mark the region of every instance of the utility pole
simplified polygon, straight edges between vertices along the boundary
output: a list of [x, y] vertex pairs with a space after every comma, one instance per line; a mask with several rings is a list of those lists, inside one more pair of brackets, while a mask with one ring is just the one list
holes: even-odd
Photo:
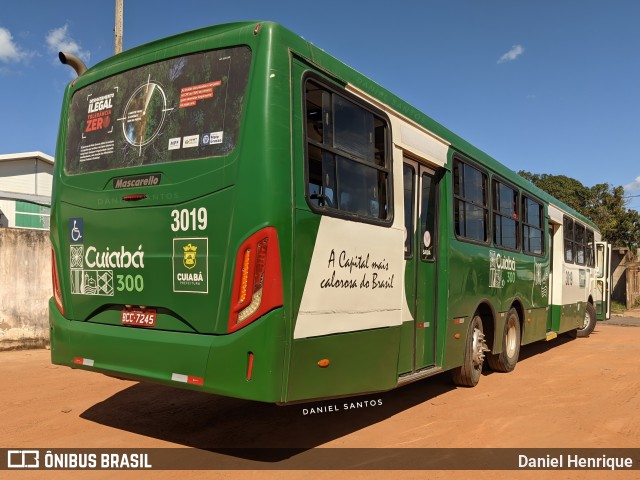
[[114, 39], [114, 54], [122, 53], [123, 22], [123, 0], [115, 0], [115, 16]]

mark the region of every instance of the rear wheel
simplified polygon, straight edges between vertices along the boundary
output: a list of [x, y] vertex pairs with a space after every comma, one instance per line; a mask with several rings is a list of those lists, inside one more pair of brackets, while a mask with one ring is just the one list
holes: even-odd
[[453, 370], [452, 371], [452, 380], [457, 385], [469, 387], [474, 387], [479, 382], [482, 371], [485, 355], [486, 347], [481, 318], [479, 315], [475, 315], [469, 325], [466, 337], [463, 365]]
[[505, 323], [502, 341], [502, 352], [498, 354], [490, 355], [487, 358], [490, 368], [495, 371], [502, 372], [511, 372], [515, 367], [519, 356], [521, 337], [521, 332], [519, 316], [516, 308], [511, 308], [508, 313], [507, 319]]
[[585, 313], [582, 326], [577, 329], [576, 334], [577, 337], [588, 337], [593, 331], [596, 325], [597, 320], [595, 307], [591, 303], [587, 303], [586, 306]]

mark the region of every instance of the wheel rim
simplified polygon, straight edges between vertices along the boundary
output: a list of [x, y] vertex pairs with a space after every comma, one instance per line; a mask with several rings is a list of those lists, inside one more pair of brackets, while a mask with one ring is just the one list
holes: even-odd
[[485, 357], [485, 337], [483, 332], [479, 327], [474, 327], [473, 336], [473, 343], [472, 347], [473, 353], [472, 358], [473, 364], [476, 369], [481, 368]]
[[591, 318], [588, 311], [586, 311], [585, 314], [583, 321], [582, 329], [584, 329], [588, 327]]
[[506, 336], [506, 352], [509, 358], [512, 358], [515, 354], [517, 346], [517, 336], [514, 319], [510, 317], [509, 321], [509, 325], [508, 330]]

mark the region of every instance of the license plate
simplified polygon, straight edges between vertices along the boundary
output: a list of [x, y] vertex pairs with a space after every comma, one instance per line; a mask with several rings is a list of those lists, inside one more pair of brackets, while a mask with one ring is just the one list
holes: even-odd
[[153, 327], [156, 325], [157, 313], [156, 309], [123, 309], [121, 313], [121, 321], [122, 325], [138, 326], [143, 327]]

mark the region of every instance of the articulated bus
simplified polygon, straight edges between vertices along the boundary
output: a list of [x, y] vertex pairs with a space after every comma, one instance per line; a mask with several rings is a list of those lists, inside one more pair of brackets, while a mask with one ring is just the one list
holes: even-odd
[[50, 302], [51, 355], [53, 363], [119, 377], [280, 404], [383, 391], [448, 370], [457, 385], [475, 386], [484, 367], [507, 373], [515, 368], [521, 346], [560, 335], [589, 336], [597, 320], [608, 317], [609, 249], [596, 225], [364, 76], [278, 24], [249, 22], [215, 26], [167, 38], [118, 54], [89, 69], [72, 56], [59, 55], [80, 74], [65, 90], [56, 156], [51, 221], [53, 296]]

